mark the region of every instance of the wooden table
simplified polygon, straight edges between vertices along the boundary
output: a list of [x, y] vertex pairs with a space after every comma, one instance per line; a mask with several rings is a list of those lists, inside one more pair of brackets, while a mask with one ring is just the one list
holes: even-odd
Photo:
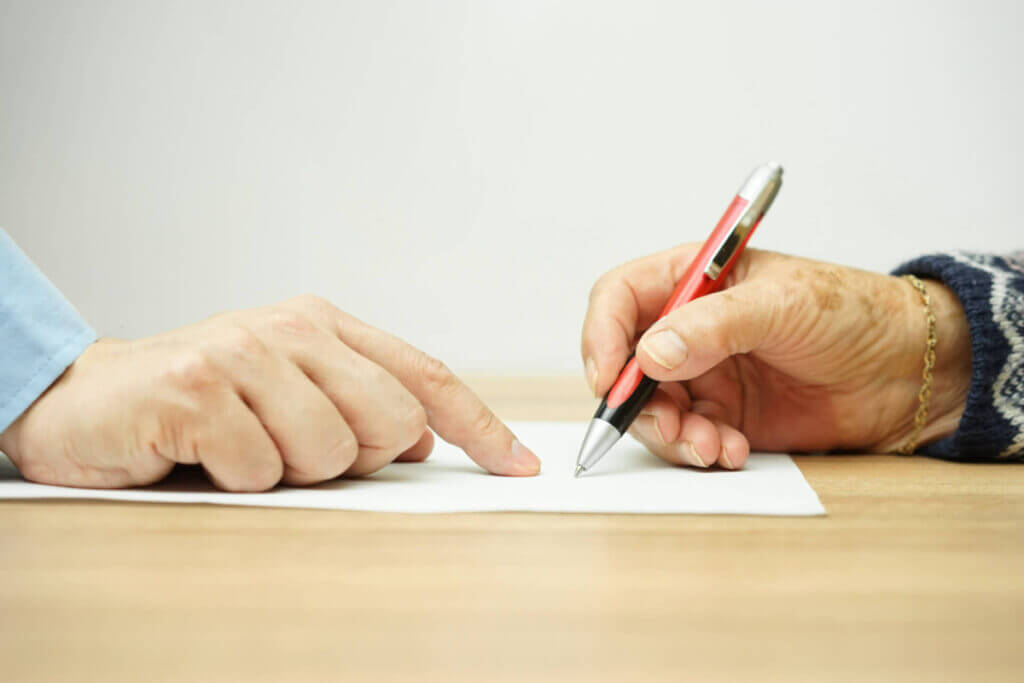
[[[878, 456], [799, 457], [797, 462], [829, 511], [825, 518], [493, 514], [415, 515], [86, 502], [9, 502], [0, 505], [0, 679], [7, 681], [331, 681], [682, 680], [725, 681], [1024, 680], [1024, 466], [962, 465], [925, 459]], [[507, 419], [581, 418], [593, 407], [578, 379], [478, 380], [477, 389]]]

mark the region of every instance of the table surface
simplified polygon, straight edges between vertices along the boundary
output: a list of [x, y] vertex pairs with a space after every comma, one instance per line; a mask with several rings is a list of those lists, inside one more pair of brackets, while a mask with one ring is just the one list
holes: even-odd
[[[356, 680], [394, 681], [617, 680], [793, 681], [814, 680], [1019, 680], [1024, 667], [1024, 466], [950, 463], [915, 457], [798, 456], [797, 463], [829, 512], [824, 518], [773, 518], [738, 516], [639, 516], [521, 513], [425, 515], [93, 502], [0, 502], [0, 675], [5, 681]], [[474, 378], [477, 391], [506, 419], [581, 419], [594, 407], [577, 378]]]

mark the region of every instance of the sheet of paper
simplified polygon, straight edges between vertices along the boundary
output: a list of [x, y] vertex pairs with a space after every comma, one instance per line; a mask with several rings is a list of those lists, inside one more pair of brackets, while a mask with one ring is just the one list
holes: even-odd
[[340, 479], [309, 488], [280, 487], [265, 493], [222, 493], [211, 486], [196, 467], [178, 471], [162, 483], [142, 489], [108, 491], [47, 486], [24, 482], [6, 458], [0, 458], [0, 499], [96, 499], [150, 502], [193, 503], [425, 513], [480, 511], [524, 511], [669, 514], [686, 513], [720, 513], [774, 515], [821, 515], [826, 511], [788, 454], [753, 454], [742, 471], [704, 470], [668, 466], [627, 435], [594, 469], [577, 479], [572, 477], [575, 458], [587, 424], [583, 423], [522, 422], [509, 424], [518, 437], [539, 455], [543, 462], [541, 475], [529, 478], [508, 478], [486, 474], [460, 450], [439, 440], [433, 454], [425, 463], [395, 463], [366, 478]]

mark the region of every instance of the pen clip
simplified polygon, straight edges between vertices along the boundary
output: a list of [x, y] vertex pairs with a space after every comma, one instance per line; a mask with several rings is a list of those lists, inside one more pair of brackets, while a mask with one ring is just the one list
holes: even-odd
[[724, 238], [712, 255], [704, 272], [707, 277], [716, 280], [740, 249], [770, 206], [781, 188], [782, 168], [776, 164], [768, 164], [755, 170], [739, 191], [738, 196], [749, 201], [730, 232]]

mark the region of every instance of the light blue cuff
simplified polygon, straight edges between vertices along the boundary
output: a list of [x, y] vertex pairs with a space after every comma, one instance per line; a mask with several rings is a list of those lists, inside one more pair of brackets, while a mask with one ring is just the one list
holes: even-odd
[[25, 255], [4, 231], [0, 229], [0, 433], [4, 430], [32, 404], [96, 338], [96, 334], [54, 286]]

